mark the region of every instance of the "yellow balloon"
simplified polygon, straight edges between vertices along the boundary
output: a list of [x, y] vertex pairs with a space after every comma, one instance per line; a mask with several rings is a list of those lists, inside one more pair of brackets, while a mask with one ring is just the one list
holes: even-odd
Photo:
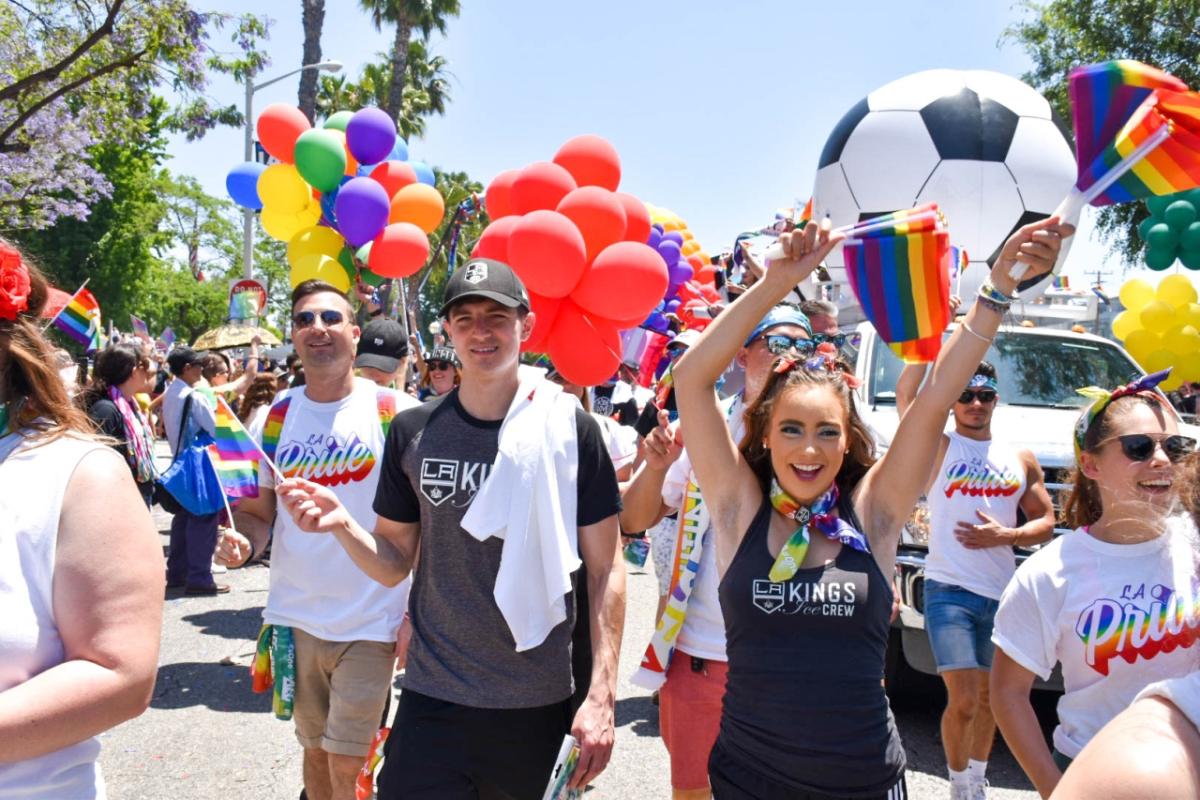
[[1159, 349], [1148, 354], [1145, 359], [1139, 362], [1148, 374], [1164, 370], [1174, 366], [1175, 358], [1174, 354], [1167, 350], [1163, 349]]
[[685, 240], [681, 248], [681, 254], [685, 257], [697, 252], [700, 250], [700, 245], [693, 239], [685, 239]]
[[1161, 336], [1140, 327], [1131, 331], [1124, 341], [1124, 347], [1137, 362], [1143, 363], [1149, 354], [1162, 348]]
[[1119, 297], [1125, 309], [1138, 312], [1155, 299], [1155, 290], [1146, 281], [1139, 279], [1131, 279], [1123, 284], [1119, 292]]
[[339, 233], [331, 228], [323, 226], [310, 226], [300, 231], [288, 240], [287, 251], [287, 260], [289, 264], [295, 265], [299, 260], [312, 255], [324, 255], [336, 258], [345, 245], [345, 240]]
[[1198, 297], [1197, 291], [1188, 277], [1181, 274], [1174, 274], [1164, 277], [1158, 287], [1156, 293], [1157, 299], [1165, 302], [1176, 308], [1186, 306], [1197, 301]]
[[[1159, 388], [1167, 392], [1173, 391], [1179, 388], [1183, 382], [1183, 378], [1178, 373], [1178, 368], [1173, 368], [1171, 373], [1159, 384]], [[1171, 366], [1175, 367], [1176, 363]]]
[[686, 228], [686, 226], [680, 230], [685, 241], [690, 241], [694, 239], [694, 236], [691, 231]]
[[1139, 316], [1144, 328], [1153, 332], [1161, 334], [1165, 332], [1176, 324], [1175, 313], [1175, 308], [1162, 300], [1154, 300], [1141, 309]]
[[1196, 382], [1200, 382], [1200, 352], [1194, 352], [1180, 357], [1176, 366], [1172, 373], [1173, 376], [1177, 374], [1181, 381]]
[[291, 284], [293, 289], [304, 281], [314, 279], [324, 281], [334, 286], [343, 292], [348, 291], [350, 287], [350, 280], [344, 268], [336, 259], [326, 255], [314, 254], [302, 258], [293, 264], [290, 273]]
[[315, 224], [320, 217], [320, 207], [314, 203], [296, 213], [281, 211], [272, 207], [264, 207], [261, 216], [261, 224], [268, 235], [281, 241], [288, 241], [300, 231]]
[[304, 209], [312, 200], [311, 187], [303, 180], [294, 164], [279, 163], [270, 166], [258, 177], [257, 190], [260, 198], [265, 205], [279, 212], [296, 213]]
[[1182, 356], [1200, 350], [1200, 332], [1195, 328], [1189, 325], [1177, 325], [1166, 332], [1162, 338], [1164, 349], [1169, 350], [1178, 356]]
[[1139, 329], [1141, 324], [1136, 313], [1128, 310], [1119, 313], [1112, 321], [1112, 333], [1119, 340], [1124, 341], [1133, 330]]
[[1200, 330], [1200, 304], [1193, 302], [1186, 306], [1176, 310], [1176, 318], [1180, 321], [1197, 329]]

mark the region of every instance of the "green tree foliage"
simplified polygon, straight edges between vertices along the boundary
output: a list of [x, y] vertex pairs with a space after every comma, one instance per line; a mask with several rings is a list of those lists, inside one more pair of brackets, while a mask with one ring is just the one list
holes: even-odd
[[[419, 39], [410, 43], [407, 64], [409, 77], [404, 87], [401, 110], [396, 121], [399, 132], [406, 139], [425, 134], [425, 118], [434, 114], [443, 115], [450, 99], [450, 80], [453, 76], [446, 68], [447, 63], [445, 59], [428, 51], [426, 43]], [[316, 100], [316, 113], [319, 118], [326, 118], [341, 110], [355, 110], [367, 106], [384, 107], [387, 102], [391, 71], [387, 55], [380, 53], [377, 62], [365, 65], [357, 81], [351, 81], [342, 76], [321, 75]]]
[[[1062, 119], [1071, 119], [1066, 83], [1071, 67], [1127, 57], [1165, 69], [1193, 87], [1200, 87], [1200, 3], [1195, 0], [1054, 0], [1046, 3], [1024, 2], [1024, 18], [1006, 31], [1003, 38], [1020, 43], [1035, 65], [1023, 78], [1043, 92]], [[1148, 214], [1143, 203], [1128, 203], [1101, 209], [1096, 228], [1129, 265], [1141, 261], [1142, 244], [1135, 229]]]
[[398, 124], [404, 97], [404, 90], [409, 78], [408, 60], [411, 52], [410, 45], [414, 29], [420, 32], [421, 38], [427, 42], [434, 30], [444, 34], [450, 18], [458, 16], [460, 12], [460, 0], [360, 0], [360, 6], [369, 13], [377, 30], [382, 30], [385, 24], [395, 25], [395, 32], [390, 60], [389, 80], [384, 102], [381, 106]]

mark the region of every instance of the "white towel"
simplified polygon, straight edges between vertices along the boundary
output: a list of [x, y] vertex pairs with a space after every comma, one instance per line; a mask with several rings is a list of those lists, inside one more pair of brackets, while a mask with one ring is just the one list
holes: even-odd
[[566, 616], [565, 595], [572, 590], [571, 575], [581, 564], [577, 551], [577, 489], [578, 447], [574, 398], [563, 393], [560, 386], [544, 379], [544, 370], [523, 366], [519, 374], [519, 388], [500, 428], [498, 456], [489, 475], [477, 493], [460, 525], [480, 542], [492, 536], [505, 540], [493, 596], [511, 631], [518, 653], [538, 646]]

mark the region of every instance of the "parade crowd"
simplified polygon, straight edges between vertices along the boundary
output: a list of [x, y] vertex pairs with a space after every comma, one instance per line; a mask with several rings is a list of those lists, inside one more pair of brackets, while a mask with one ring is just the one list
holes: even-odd
[[[155, 682], [164, 597], [226, 593], [222, 572], [265, 560], [271, 571], [258, 654], [269, 653], [274, 709], [290, 715], [303, 756], [302, 798], [350, 800], [384, 719], [390, 727], [374, 789], [379, 798], [541, 799], [567, 733], [580, 745], [570, 787], [582, 790], [607, 768], [613, 751], [618, 673], [655, 693], [671, 774], [645, 796], [762, 800], [907, 797], [904, 745], [884, 692], [885, 653], [898, 602], [894, 584], [899, 536], [919, 500], [927, 497], [931, 534], [924, 586], [925, 626], [948, 700], [940, 725], [952, 799], [986, 799], [988, 762], [997, 728], [1041, 797], [1200, 797], [1200, 541], [1200, 467], [1155, 374], [1121, 387], [1092, 387], [1072, 434], [1077, 465], [1059, 516], [1035, 457], [990, 434], [1000, 378], [984, 357], [1017, 290], [1010, 268], [1022, 260], [1033, 276], [1050, 271], [1071, 228], [1054, 218], [1019, 228], [1005, 243], [979, 296], [965, 298], [936, 363], [905, 367], [895, 387], [899, 427], [882, 453], [858, 413], [850, 337], [838, 327], [836, 304], [797, 295], [838, 239], [815, 224], [780, 235], [783, 258], [747, 271], [703, 331], [680, 330], [668, 347], [669, 395], [644, 389], [628, 363], [605, 386], [576, 386], [546, 362], [524, 363], [520, 351], [535, 322], [525, 285], [506, 264], [472, 258], [447, 278], [437, 339], [425, 350], [377, 305], [313, 279], [294, 288], [290, 316], [294, 355], [277, 364], [253, 344], [245, 360], [178, 346], [163, 358], [136, 339], [107, 346], [81, 386], [69, 357], [45, 338], [38, 320], [47, 286], [36, 265], [5, 243], [0, 310], [0, 798], [104, 798], [97, 735], [145, 711]], [[175, 508], [165, 565], [148, 509], [166, 498], [154, 444], [165, 436], [176, 463], [217, 431], [227, 406], [262, 450], [256, 493], [211, 514]], [[649, 550], [660, 585], [657, 630], [625, 630], [626, 550]], [[1045, 742], [1029, 694], [1060, 663], [1064, 688], [1052, 741]], [[641, 665], [617, 663], [624, 635], [647, 640]], [[403, 689], [387, 721], [395, 670], [404, 669]], [[1042, 545], [1018, 567], [1013, 548]], [[1053, 538], [1058, 519], [1073, 531]]]

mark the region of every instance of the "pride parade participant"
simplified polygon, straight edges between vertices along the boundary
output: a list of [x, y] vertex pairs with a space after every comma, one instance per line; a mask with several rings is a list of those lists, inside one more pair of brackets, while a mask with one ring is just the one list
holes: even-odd
[[354, 365], [360, 375], [381, 387], [404, 390], [408, 371], [408, 338], [402, 325], [395, 320], [383, 318], [370, 321], [363, 329], [358, 343]]
[[93, 383], [83, 394], [82, 403], [90, 418], [97, 424], [99, 432], [115, 440], [115, 447], [126, 459], [139, 490], [148, 508], [152, 505], [155, 482], [158, 472], [154, 459], [154, 437], [149, 424], [136, 399], [137, 394], [153, 390], [158, 368], [156, 362], [139, 347], [129, 344], [117, 344], [105, 348], [97, 357]]
[[162, 557], [150, 516], [122, 457], [91, 434], [92, 424], [72, 403], [59, 374], [53, 346], [41, 335], [49, 285], [15, 248], [0, 240], [0, 487], [0, 515], [4, 555], [0, 560], [0, 797], [39, 800], [104, 797], [105, 789], [99, 766], [100, 734], [144, 712], [150, 701], [156, 676], [163, 603]]
[[[739, 445], [730, 434], [714, 387], [724, 368], [771, 306], [812, 273], [837, 241], [811, 222], [804, 230], [780, 236], [784, 259], [773, 261], [762, 278], [715, 320], [673, 370], [683, 433], [713, 526], [729, 671], [720, 731], [708, 763], [713, 795], [720, 800], [816, 797], [905, 798], [904, 754], [881, 682], [893, 596], [891, 583], [899, 534], [927, 479], [949, 409], [981, 359], [1000, 322], [1004, 306], [991, 297], [978, 301], [941, 351], [931, 377], [903, 419], [885, 456], [876, 463], [870, 435], [854, 408], [851, 377], [844, 364], [823, 353], [808, 359], [780, 358], [746, 417], [746, 434]], [[1004, 245], [991, 275], [998, 296], [1011, 297], [1016, 287], [1008, 272], [1018, 258], [1030, 265], [1033, 276], [1050, 270], [1069, 228], [1051, 219], [1020, 228]]]
[[[303, 780], [308, 800], [353, 800], [356, 779], [379, 725], [391, 687], [398, 630], [407, 607], [407, 585], [390, 589], [366, 578], [333, 538], [313, 536], [300, 530], [287, 513], [277, 513], [273, 475], [265, 465], [259, 470], [260, 496], [241, 500], [235, 513], [236, 527], [250, 544], [237, 552], [237, 559], [251, 560], [272, 540], [270, 589], [263, 615], [264, 624], [290, 630], [294, 645], [295, 665], [294, 726], [303, 752]], [[298, 285], [292, 295], [293, 342], [303, 366], [306, 384], [289, 389], [268, 411], [261, 444], [286, 477], [306, 479], [324, 487], [360, 519], [373, 523], [372, 504], [380, 478], [386, 432], [395, 412], [418, 404], [413, 398], [354, 376], [353, 365], [359, 332], [347, 297], [330, 284], [311, 279]]]
[[[955, 430], [943, 435], [925, 491], [930, 514], [930, 542], [925, 568], [925, 624], [938, 671], [947, 689], [947, 705], [941, 720], [941, 737], [949, 772], [952, 800], [982, 800], [986, 795], [986, 771], [996, 729], [988, 696], [988, 674], [993, 660], [992, 629], [999, 600], [1016, 569], [1014, 546], [1031, 546], [1051, 539], [1056, 516], [1034, 453], [993, 440], [990, 425], [999, 397], [996, 369], [988, 362], [981, 363], [952, 408]], [[898, 413], [905, 414], [900, 398], [913, 396], [925, 371], [925, 364], [908, 365], [897, 380]], [[1018, 508], [1025, 514], [1026, 523], [1017, 526]]]
[[[413, 629], [405, 680], [378, 782], [380, 798], [533, 798], [543, 794], [565, 734], [572, 733], [582, 748], [571, 785], [581, 788], [605, 768], [613, 746], [617, 664], [623, 620], [625, 576], [618, 534], [619, 497], [615, 475], [596, 422], [539, 371], [519, 369], [519, 348], [535, 325], [525, 287], [505, 263], [476, 257], [455, 271], [447, 281], [442, 310], [445, 331], [462, 361], [462, 384], [440, 399], [397, 416], [389, 433], [372, 534], [359, 522], [374, 520], [344, 506], [330, 489], [301, 479], [288, 479], [276, 490], [300, 529], [329, 535], [324, 541], [343, 547], [369, 577], [391, 586], [407, 577], [419, 555], [410, 607]], [[593, 656], [590, 690], [572, 721], [572, 629], [576, 622], [572, 575], [581, 562], [587, 567], [588, 615]]]
[[419, 400], [426, 401], [449, 394], [460, 383], [461, 377], [459, 359], [454, 349], [443, 345], [439, 345], [424, 353], [419, 362], [421, 373], [418, 394]]
[[[688, 563], [696, 568], [680, 568], [674, 587], [674, 600], [669, 595], [659, 613], [660, 620], [634, 683], [659, 692], [660, 730], [670, 756], [672, 793], [675, 800], [700, 800], [711, 796], [707, 759], [717, 737], [728, 668], [725, 643], [725, 627], [718, 596], [719, 577], [714, 544], [702, 489], [697, 482], [688, 450], [678, 448], [674, 427], [668, 428], [663, 411], [660, 426], [647, 436], [643, 446], [645, 463], [623, 495], [622, 525], [630, 530], [648, 529], [665, 516], [682, 510], [680, 522], [670, 539], [674, 546], [669, 564]], [[808, 319], [792, 305], [772, 307], [746, 339], [733, 359], [745, 375], [744, 391], [722, 402], [722, 417], [733, 439], [740, 440], [745, 433], [745, 409], [755, 402], [769, 378], [774, 360], [781, 356], [809, 356], [813, 353]]]
[[[1191, 646], [1200, 632], [1198, 581], [1192, 540], [1169, 515], [1178, 463], [1196, 448], [1195, 440], [1180, 435], [1174, 413], [1154, 387], [1167, 376], [1165, 370], [1109, 392], [1092, 387], [1084, 391], [1094, 401], [1083, 411], [1075, 428], [1076, 467], [1073, 489], [1064, 510], [1074, 530], [1041, 549], [1023, 563], [1001, 598], [992, 639], [997, 649], [991, 677], [992, 707], [1006, 742], [1043, 798], [1051, 795], [1068, 765], [1099, 731], [1151, 683], [1188, 674], [1196, 669], [1197, 653]], [[1028, 697], [1035, 677], [1048, 678], [1056, 662], [1061, 662], [1064, 686], [1050, 752]]]

